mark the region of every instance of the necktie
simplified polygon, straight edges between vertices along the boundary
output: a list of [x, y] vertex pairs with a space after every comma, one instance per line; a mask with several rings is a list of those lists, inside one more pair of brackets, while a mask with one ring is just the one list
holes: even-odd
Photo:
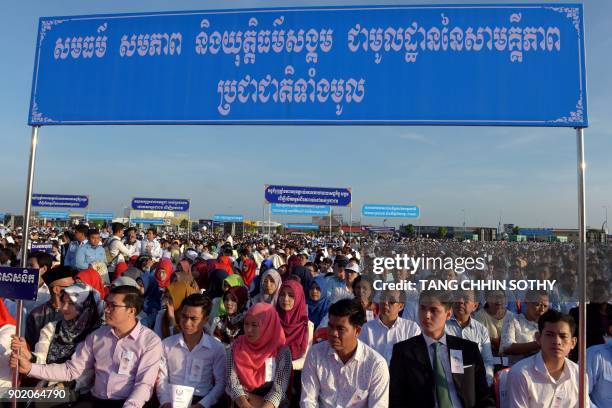
[[448, 387], [448, 383], [446, 378], [446, 374], [444, 369], [440, 355], [440, 348], [441, 344], [437, 342], [433, 344], [434, 350], [435, 380], [437, 401], [439, 408], [453, 408]]

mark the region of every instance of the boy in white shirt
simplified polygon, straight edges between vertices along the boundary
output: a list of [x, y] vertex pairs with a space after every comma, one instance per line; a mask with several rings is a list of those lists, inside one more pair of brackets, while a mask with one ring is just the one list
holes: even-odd
[[578, 365], [566, 357], [575, 346], [578, 341], [574, 334], [575, 328], [575, 323], [571, 316], [550, 309], [539, 318], [536, 340], [542, 349], [535, 355], [522, 360], [514, 365], [508, 375], [507, 385], [508, 399], [508, 406], [514, 408], [541, 407], [573, 407], [578, 406]]

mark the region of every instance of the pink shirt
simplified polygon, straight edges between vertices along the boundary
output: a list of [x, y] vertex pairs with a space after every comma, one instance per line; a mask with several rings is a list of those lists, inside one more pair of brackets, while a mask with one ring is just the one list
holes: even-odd
[[51, 364], [47, 365], [33, 364], [28, 376], [46, 380], [61, 381], [71, 381], [79, 378], [86, 369], [91, 368], [95, 369], [95, 382], [92, 391], [93, 396], [100, 399], [127, 400], [124, 407], [140, 408], [150, 399], [158, 373], [162, 350], [161, 340], [155, 333], [138, 322], [130, 334], [120, 339], [115, 334], [109, 326], [103, 326], [89, 335], [77, 348], [71, 359], [63, 364]]

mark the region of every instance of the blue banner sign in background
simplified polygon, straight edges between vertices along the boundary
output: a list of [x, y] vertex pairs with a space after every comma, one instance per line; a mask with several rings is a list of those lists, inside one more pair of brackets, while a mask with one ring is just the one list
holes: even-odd
[[320, 205], [327, 206], [348, 206], [351, 202], [351, 190], [347, 188], [308, 187], [271, 185], [266, 185], [265, 190], [265, 198], [268, 203], [291, 204]]
[[418, 218], [420, 214], [420, 209], [416, 206], [397, 205], [377, 204], [365, 204], [362, 208], [362, 215], [372, 217], [397, 218]]
[[185, 212], [189, 210], [190, 204], [189, 200], [183, 199], [168, 199], [146, 198], [132, 198], [132, 209], [137, 210], [162, 211], [172, 211]]
[[87, 220], [98, 220], [111, 221], [114, 217], [113, 218], [113, 213], [103, 212], [89, 212], [85, 214], [86, 221]]
[[51, 219], [66, 220], [70, 218], [70, 214], [68, 212], [52, 211], [39, 211], [38, 214], [38, 218], [42, 218], [44, 219], [46, 218]]
[[80, 195], [68, 195], [46, 194], [34, 194], [32, 197], [32, 206], [37, 207], [69, 208], [86, 208], [88, 205], [88, 197]]
[[324, 216], [329, 215], [331, 211], [331, 207], [327, 206], [294, 205], [288, 204], [282, 204], [272, 203], [271, 206], [271, 213], [279, 215], [292, 215], [315, 216]]
[[213, 216], [213, 220], [217, 222], [243, 222], [245, 218], [241, 215], [234, 215], [220, 214], [216, 214]]
[[158, 225], [164, 225], [164, 220], [162, 219], [151, 219], [137, 218], [133, 218], [135, 219], [130, 219], [131, 224], [139, 224]]
[[191, 11], [113, 15], [46, 17], [40, 18], [29, 118], [29, 125], [88, 124], [355, 124], [587, 126], [583, 12], [581, 4], [370, 6]]
[[544, 228], [541, 229], [537, 228], [535, 229], [519, 229], [519, 235], [532, 236], [549, 236], [553, 235], [553, 233], [552, 229], [548, 229]]
[[36, 252], [41, 252], [52, 253], [53, 244], [49, 243], [41, 243], [33, 242], [31, 245], [31, 251], [33, 252], [38, 251]]
[[287, 229], [296, 229], [315, 230], [319, 230], [320, 226], [316, 224], [311, 224], [293, 223], [289, 223], [285, 225]]
[[38, 289], [39, 271], [38, 269], [6, 267], [0, 267], [0, 298], [18, 299], [25, 300], [36, 300]]

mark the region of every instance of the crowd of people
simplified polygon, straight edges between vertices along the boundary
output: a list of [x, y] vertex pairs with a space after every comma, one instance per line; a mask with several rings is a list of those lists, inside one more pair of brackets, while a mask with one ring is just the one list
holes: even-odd
[[[50, 252], [28, 251], [27, 265], [40, 271], [37, 301], [23, 301], [22, 336], [16, 337], [16, 300], [0, 299], [0, 388], [11, 386], [11, 369], [18, 369], [22, 387], [52, 387], [66, 390], [72, 407], [171, 407], [182, 386], [192, 391], [192, 404], [204, 407], [436, 407], [443, 408], [503, 406], [512, 407], [575, 407], [578, 402], [576, 248], [573, 244], [446, 241], [395, 237], [334, 237], [246, 234], [238, 238], [227, 234], [159, 232], [152, 228], [143, 231], [115, 223], [101, 230], [80, 224], [61, 232], [51, 229], [29, 231], [31, 241], [52, 243]], [[612, 249], [604, 244], [589, 248], [589, 298], [586, 335], [588, 390], [592, 407], [612, 407], [612, 308], [610, 301]], [[504, 291], [374, 290], [374, 281], [491, 279], [556, 279], [553, 290]], [[414, 274], [407, 268], [387, 268], [380, 274], [372, 273], [373, 258], [400, 254], [411, 256], [482, 257], [487, 260], [485, 269], [465, 271], [423, 269]], [[1, 227], [0, 263], [4, 266], [19, 266], [22, 232]], [[34, 406], [49, 406], [38, 400]]]

